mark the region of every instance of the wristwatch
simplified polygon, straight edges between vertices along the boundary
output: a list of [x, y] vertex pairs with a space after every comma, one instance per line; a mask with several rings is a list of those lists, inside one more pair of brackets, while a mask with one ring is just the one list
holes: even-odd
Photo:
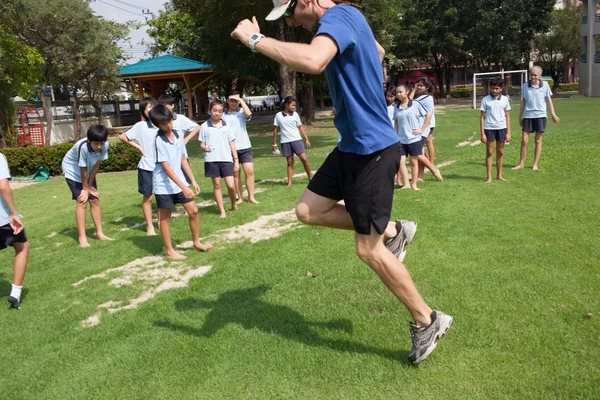
[[251, 35], [249, 41], [249, 47], [252, 52], [257, 52], [255, 48], [255, 46], [264, 36], [263, 34], [259, 33], [255, 33]]

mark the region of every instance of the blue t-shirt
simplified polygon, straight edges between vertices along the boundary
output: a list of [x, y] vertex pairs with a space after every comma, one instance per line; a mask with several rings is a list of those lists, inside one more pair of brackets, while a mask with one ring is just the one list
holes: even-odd
[[222, 116], [222, 120], [225, 121], [230, 128], [233, 132], [236, 138], [236, 147], [237, 151], [251, 148], [251, 143], [247, 131], [246, 122], [251, 120], [251, 116], [247, 118], [245, 117], [244, 112], [242, 108], [237, 108], [239, 109], [232, 112], [225, 112]]
[[409, 144], [421, 141], [421, 134], [413, 135], [413, 129], [421, 128], [428, 111], [419, 103], [410, 99], [405, 109], [398, 103], [394, 108], [394, 118], [398, 125], [398, 136], [402, 144]]
[[142, 156], [138, 164], [138, 169], [149, 171], [153, 171], [155, 166], [155, 161], [154, 140], [157, 134], [158, 130], [150, 121], [140, 121], [127, 130], [125, 134], [129, 140], [136, 141], [143, 149], [145, 156]]
[[481, 102], [480, 111], [485, 112], [484, 127], [485, 130], [490, 130], [507, 129], [507, 122], [505, 112], [511, 109], [508, 98], [500, 94], [498, 98], [494, 98], [491, 94], [482, 98]]
[[[4, 200], [5, 199], [0, 195], [0, 226], [3, 226], [10, 223], [10, 211]], [[4, 154], [0, 153], [0, 179], [7, 179], [10, 181], [11, 177], [6, 158]], [[19, 215], [20, 219], [22, 217]]]
[[233, 156], [231, 151], [230, 142], [236, 140], [235, 135], [224, 120], [221, 121], [221, 125], [215, 127], [210, 120], [206, 120], [200, 127], [199, 141], [204, 142], [206, 146], [210, 146], [212, 150], [211, 152], [204, 152], [204, 162], [233, 162]]
[[427, 127], [423, 132], [421, 136], [424, 137], [428, 137], [431, 132], [431, 128], [435, 128], [436, 124], [435, 119], [434, 104], [434, 100], [432, 96], [428, 94], [417, 97], [419, 98], [414, 99], [419, 102], [427, 111], [433, 113], [429, 123]]
[[387, 105], [382, 88], [383, 80], [382, 66], [374, 36], [365, 18], [356, 8], [346, 5], [337, 5], [328, 9], [319, 20], [316, 36], [328, 35], [337, 43], [338, 53], [325, 68], [325, 72], [336, 113], [334, 124], [340, 133], [342, 138], [338, 146], [340, 151], [358, 154], [370, 154], [388, 147], [399, 141], [387, 113]]
[[547, 117], [546, 106], [546, 99], [552, 96], [552, 92], [547, 82], [541, 80], [538, 87], [531, 87], [529, 81], [523, 85], [521, 99], [526, 99], [523, 118], [543, 118]]
[[174, 137], [172, 141], [159, 131], [155, 138], [155, 151], [156, 163], [153, 172], [153, 192], [158, 195], [175, 194], [182, 192], [182, 189], [173, 181], [169, 177], [164, 170], [161, 163], [168, 162], [170, 168], [181, 181], [187, 183], [182, 170], [182, 156], [188, 157], [182, 134], [173, 129], [173, 133]]
[[108, 159], [108, 149], [109, 145], [108, 141], [105, 142], [100, 152], [94, 152], [90, 144], [88, 142], [86, 137], [78, 141], [66, 154], [62, 161], [61, 167], [65, 178], [81, 183], [82, 181], [80, 168], [87, 167], [87, 173], [88, 179], [95, 164], [100, 161]]

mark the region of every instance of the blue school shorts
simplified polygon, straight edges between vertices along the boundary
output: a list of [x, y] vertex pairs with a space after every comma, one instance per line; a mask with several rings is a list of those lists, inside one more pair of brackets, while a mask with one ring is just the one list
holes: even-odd
[[153, 192], [153, 171], [149, 171], [141, 169], [138, 169], [138, 192], [143, 195], [147, 196], [151, 196]]
[[303, 153], [305, 153], [305, 149], [303, 140], [297, 140], [291, 142], [283, 143], [281, 144], [282, 148], [282, 155], [286, 157], [292, 156], [294, 154], [299, 155]]
[[157, 208], [165, 208], [170, 209], [176, 204], [185, 204], [193, 201], [193, 199], [189, 199], [184, 196], [183, 192], [175, 194], [166, 194], [158, 195], [160, 194], [155, 194], [157, 204]]
[[506, 140], [507, 130], [506, 128], [504, 129], [496, 129], [492, 130], [484, 129], [484, 132], [488, 141], [498, 141], [505, 142]]
[[205, 172], [205, 177], [215, 178], [220, 177], [224, 178], [225, 177], [234, 176], [234, 162], [204, 162]]
[[[83, 189], [82, 183], [81, 182], [77, 182], [67, 178], [65, 178], [68, 185], [72, 193], [72, 199], [77, 201], [78, 197], [80, 196], [81, 192]], [[88, 193], [88, 201], [91, 200], [96, 200], [99, 198], [95, 196]], [[96, 180], [94, 180], [91, 186], [97, 190], [97, 185]]]
[[28, 241], [25, 232], [24, 228], [19, 234], [15, 235], [12, 228], [9, 223], [0, 227], [0, 250], [4, 249], [9, 246], [11, 246], [15, 243], [24, 243]]
[[423, 141], [418, 141], [413, 143], [407, 144], [400, 144], [400, 156], [404, 156], [408, 155], [413, 157], [417, 157], [422, 154], [423, 148]]
[[522, 132], [529, 133], [533, 132], [537, 132], [544, 133], [546, 126], [546, 116], [541, 118], [524, 118], [523, 121]]
[[248, 163], [252, 163], [253, 161], [253, 153], [251, 148], [247, 148], [249, 149], [237, 150], [238, 159], [240, 164]]

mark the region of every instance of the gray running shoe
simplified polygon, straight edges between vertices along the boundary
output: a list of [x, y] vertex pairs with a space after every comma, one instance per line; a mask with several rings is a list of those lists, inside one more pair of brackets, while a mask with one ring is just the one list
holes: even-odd
[[20, 302], [17, 298], [10, 296], [8, 297], [8, 301], [10, 304], [9, 308], [11, 309], [15, 309], [20, 310]]
[[414, 324], [409, 323], [412, 340], [413, 345], [408, 357], [409, 361], [414, 364], [418, 364], [431, 354], [436, 347], [438, 339], [445, 335], [452, 324], [453, 318], [439, 311], [434, 310], [432, 313], [432, 324], [427, 327], [420, 327]]
[[402, 262], [406, 255], [406, 246], [412, 242], [416, 233], [417, 229], [417, 223], [412, 221], [402, 220], [396, 220], [397, 235], [385, 241], [385, 246]]

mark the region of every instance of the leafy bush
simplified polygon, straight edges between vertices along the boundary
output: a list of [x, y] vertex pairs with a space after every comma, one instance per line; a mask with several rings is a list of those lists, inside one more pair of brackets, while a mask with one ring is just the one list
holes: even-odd
[[567, 83], [565, 84], [560, 84], [558, 88], [558, 91], [562, 92], [565, 91], [578, 91], [579, 89], [579, 83]]
[[[62, 175], [61, 164], [62, 160], [67, 152], [72, 148], [73, 143], [66, 143], [51, 146], [41, 147], [34, 146], [18, 148], [9, 148], [2, 150], [7, 159], [12, 176], [24, 176], [33, 174], [40, 165], [44, 165], [50, 172], [52, 176]], [[111, 141], [109, 149], [109, 158], [101, 163], [100, 172], [111, 172], [118, 171], [133, 170], [137, 168], [137, 164], [140, 158], [140, 153], [134, 148], [120, 141]]]
[[473, 93], [473, 92], [472, 88], [453, 88], [450, 90], [450, 94], [452, 98], [467, 98], [472, 97]]

